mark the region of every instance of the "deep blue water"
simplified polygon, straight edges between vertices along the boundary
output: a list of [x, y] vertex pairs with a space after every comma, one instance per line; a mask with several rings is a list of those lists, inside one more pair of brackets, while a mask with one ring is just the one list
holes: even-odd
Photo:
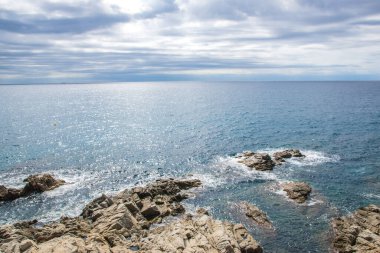
[[[0, 86], [0, 184], [11, 186], [23, 186], [22, 180], [32, 173], [49, 172], [70, 183], [53, 191], [6, 203], [0, 203], [0, 224], [35, 218], [45, 222], [57, 219], [62, 215], [78, 215], [86, 203], [103, 192], [112, 193], [137, 184], [145, 184], [161, 177], [178, 177], [190, 174], [203, 180], [204, 186], [193, 199], [186, 201], [186, 206], [190, 211], [199, 206], [207, 207], [215, 217], [243, 223], [263, 246], [266, 252], [327, 252], [330, 244], [330, 233], [329, 220], [338, 215], [345, 214], [369, 203], [380, 204], [380, 82], [273, 82], [233, 83], [145, 83], [66, 85], [32, 85]], [[231, 159], [233, 155], [244, 150], [265, 150], [270, 152], [284, 148], [299, 148], [308, 156], [302, 160], [292, 160], [270, 172], [251, 172]], [[287, 200], [278, 188], [278, 183], [287, 180], [306, 181], [313, 187], [312, 199], [305, 205], [297, 205]], [[276, 231], [265, 231], [254, 226], [240, 214], [236, 204], [244, 199], [266, 211], [276, 227]]]

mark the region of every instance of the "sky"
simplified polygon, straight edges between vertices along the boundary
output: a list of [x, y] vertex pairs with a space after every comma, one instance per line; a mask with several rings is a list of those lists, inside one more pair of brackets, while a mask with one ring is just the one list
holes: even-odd
[[380, 80], [380, 0], [374, 0], [165, 0], [4, 0], [0, 0], [0, 83], [58, 83], [140, 81], [187, 81], [191, 80], [218, 81], [293, 80]]

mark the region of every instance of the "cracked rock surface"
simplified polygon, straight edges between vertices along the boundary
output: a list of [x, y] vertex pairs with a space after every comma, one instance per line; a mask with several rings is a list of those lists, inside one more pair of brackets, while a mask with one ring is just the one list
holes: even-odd
[[[0, 252], [7, 253], [13, 252], [42, 253], [53, 253], [63, 252], [67, 253], [98, 252], [114, 253], [131, 252], [263, 252], [259, 245], [243, 226], [225, 221], [214, 220], [203, 208], [193, 215], [185, 214], [185, 208], [179, 203], [189, 195], [184, 191], [191, 188], [201, 186], [201, 181], [194, 179], [183, 180], [167, 179], [162, 179], [143, 187], [137, 187], [126, 190], [112, 197], [103, 195], [90, 202], [83, 210], [80, 216], [71, 218], [65, 217], [58, 221], [47, 224], [41, 227], [36, 225], [37, 221], [22, 222], [11, 225], [0, 226]], [[170, 222], [162, 219], [169, 216], [179, 216]]]
[[360, 208], [351, 215], [341, 217], [333, 220], [332, 224], [334, 232], [334, 238], [333, 245], [336, 252], [343, 253], [349, 253], [353, 252], [364, 253], [376, 253], [380, 252], [380, 206], [376, 205], [369, 205], [369, 206]]

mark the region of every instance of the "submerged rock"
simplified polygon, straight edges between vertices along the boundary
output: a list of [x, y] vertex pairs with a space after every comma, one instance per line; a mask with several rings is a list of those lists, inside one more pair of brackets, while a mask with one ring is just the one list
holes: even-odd
[[238, 162], [243, 164], [250, 168], [255, 169], [261, 171], [272, 170], [275, 165], [275, 164], [269, 155], [270, 154], [264, 153], [255, 153], [251, 151], [246, 151], [237, 156], [238, 160]]
[[285, 160], [285, 159], [295, 157], [306, 157], [299, 151], [301, 150], [295, 149], [287, 149], [289, 150], [279, 151], [281, 152], [276, 152], [273, 154], [273, 158], [277, 164], [281, 164], [286, 161]]
[[52, 175], [48, 174], [43, 174], [39, 175], [32, 175], [25, 179], [24, 182], [27, 182], [23, 189], [8, 188], [0, 184], [0, 201], [11, 201], [21, 197], [25, 197], [34, 193], [40, 193], [46, 191], [52, 190], [64, 184], [66, 182], [63, 180], [55, 179]]
[[267, 228], [271, 228], [273, 227], [271, 222], [267, 216], [266, 213], [261, 210], [256, 206], [244, 201], [240, 203], [240, 207], [244, 210], [246, 216], [250, 218], [252, 220], [259, 225]]
[[360, 208], [351, 215], [341, 217], [333, 220], [332, 224], [334, 232], [334, 238], [333, 245], [335, 250], [340, 253], [358, 252], [359, 253], [376, 253], [380, 252], [380, 206], [376, 205], [368, 205], [370, 206]]
[[304, 203], [307, 199], [312, 190], [312, 188], [307, 184], [303, 182], [288, 182], [290, 183], [285, 183], [280, 186], [282, 186], [284, 191], [286, 192], [288, 197], [298, 203]]
[[36, 227], [33, 222], [24, 222], [0, 227], [0, 252], [42, 252], [46, 253], [53, 252], [184, 252], [262, 252], [262, 249], [243, 226], [215, 220], [207, 215], [207, 211], [202, 209], [194, 216], [184, 215], [172, 222], [153, 227], [151, 225], [162, 223], [163, 217], [181, 215], [186, 211], [179, 202], [189, 196], [183, 191], [201, 185], [200, 180], [182, 180], [166, 179], [157, 181], [145, 187], [136, 187], [122, 192], [112, 197], [104, 195], [90, 202], [83, 210], [79, 217], [71, 218], [63, 218], [59, 221], [48, 224], [42, 227]]

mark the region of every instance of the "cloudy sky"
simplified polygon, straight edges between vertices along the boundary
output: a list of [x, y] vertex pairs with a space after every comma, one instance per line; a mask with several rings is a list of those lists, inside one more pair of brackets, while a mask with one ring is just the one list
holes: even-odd
[[119, 81], [190, 80], [380, 80], [380, 0], [374, 0], [165, 0], [0, 0], [0, 83], [98, 82]]

